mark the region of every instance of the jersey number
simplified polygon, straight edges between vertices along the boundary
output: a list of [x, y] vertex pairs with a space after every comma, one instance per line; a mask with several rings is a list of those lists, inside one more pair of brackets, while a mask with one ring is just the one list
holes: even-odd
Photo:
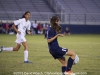
[[66, 48], [62, 48], [62, 51], [66, 51]]

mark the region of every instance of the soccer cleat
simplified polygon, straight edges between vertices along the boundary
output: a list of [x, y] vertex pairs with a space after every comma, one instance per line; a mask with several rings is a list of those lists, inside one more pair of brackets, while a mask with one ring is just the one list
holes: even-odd
[[63, 74], [68, 75], [75, 75], [75, 73], [74, 73], [70, 70], [71, 71], [67, 71]]
[[78, 55], [76, 55], [74, 60], [73, 65], [77, 64], [79, 62], [79, 58]]
[[0, 50], [0, 54], [3, 50], [4, 46], [1, 46]]
[[28, 61], [24, 61], [24, 63], [31, 63], [33, 62], [26, 60]]

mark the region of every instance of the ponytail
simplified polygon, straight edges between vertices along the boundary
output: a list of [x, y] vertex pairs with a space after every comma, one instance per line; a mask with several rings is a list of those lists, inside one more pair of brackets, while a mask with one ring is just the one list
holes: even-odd
[[25, 15], [23, 15], [22, 18], [25, 18]]
[[26, 11], [22, 17], [23, 18], [25, 18], [25, 16], [27, 13], [31, 13], [28, 11]]

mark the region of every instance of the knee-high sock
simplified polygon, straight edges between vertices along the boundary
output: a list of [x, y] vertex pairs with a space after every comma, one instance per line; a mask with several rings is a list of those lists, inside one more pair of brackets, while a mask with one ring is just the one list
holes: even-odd
[[3, 51], [13, 51], [13, 47], [5, 47], [7, 48], [3, 48]]
[[24, 52], [24, 61], [28, 61], [28, 51], [26, 49]]
[[64, 75], [64, 73], [66, 70], [66, 66], [62, 66], [61, 70], [62, 68], [62, 75]]
[[73, 63], [74, 60], [70, 57], [69, 57], [67, 65], [67, 71], [71, 70]]

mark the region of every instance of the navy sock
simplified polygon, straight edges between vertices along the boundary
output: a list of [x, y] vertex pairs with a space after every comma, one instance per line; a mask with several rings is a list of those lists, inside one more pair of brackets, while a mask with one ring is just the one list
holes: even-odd
[[70, 57], [69, 57], [67, 65], [67, 71], [70, 71], [72, 67], [73, 63], [74, 60]]
[[64, 73], [66, 70], [66, 66], [62, 66], [62, 74], [64, 75]]

